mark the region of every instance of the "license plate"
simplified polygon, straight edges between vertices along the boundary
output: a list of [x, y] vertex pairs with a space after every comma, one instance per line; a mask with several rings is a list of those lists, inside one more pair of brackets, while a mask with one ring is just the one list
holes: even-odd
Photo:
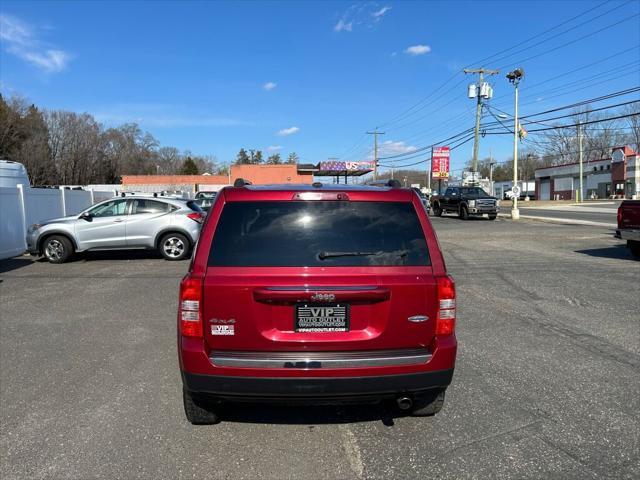
[[345, 332], [349, 330], [349, 305], [344, 304], [324, 305], [316, 305], [298, 304], [295, 309], [295, 331], [300, 332]]

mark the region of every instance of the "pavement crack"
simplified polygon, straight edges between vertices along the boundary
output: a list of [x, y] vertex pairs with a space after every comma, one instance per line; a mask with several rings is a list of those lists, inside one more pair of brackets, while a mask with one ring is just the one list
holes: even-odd
[[530, 422], [521, 426], [495, 433], [495, 434], [485, 436], [466, 442], [444, 452], [444, 455], [448, 455], [456, 451], [466, 447], [480, 443], [484, 441], [508, 435], [512, 433], [526, 429], [543, 421], [543, 419], [539, 419]]

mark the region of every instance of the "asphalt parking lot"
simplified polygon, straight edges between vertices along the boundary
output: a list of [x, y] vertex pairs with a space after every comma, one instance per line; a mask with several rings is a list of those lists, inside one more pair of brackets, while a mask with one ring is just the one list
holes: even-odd
[[607, 228], [522, 221], [516, 224], [504, 219], [461, 221], [451, 216], [433, 219], [450, 270], [457, 282], [459, 356], [455, 375], [442, 413], [432, 418], [400, 417], [384, 406], [312, 407], [232, 406], [222, 424], [194, 428], [184, 419], [175, 344], [177, 286], [188, 263], [171, 263], [146, 253], [92, 254], [65, 265], [54, 265], [24, 257], [0, 262], [0, 478], [337, 478], [341, 479], [426, 478], [638, 478], [640, 474], [640, 298], [639, 291], [640, 265]]

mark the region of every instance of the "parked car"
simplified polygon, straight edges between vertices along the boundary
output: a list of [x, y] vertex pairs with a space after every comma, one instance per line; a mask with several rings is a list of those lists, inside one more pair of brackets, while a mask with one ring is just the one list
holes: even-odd
[[418, 188], [416, 187], [412, 187], [412, 188], [420, 198], [421, 201], [424, 207], [428, 209], [429, 207], [429, 197]]
[[27, 171], [23, 164], [12, 161], [0, 159], [0, 187], [10, 187], [15, 188], [19, 183], [26, 187], [30, 187], [30, 183]]
[[433, 415], [442, 409], [446, 389], [452, 380], [457, 346], [455, 332], [455, 289], [453, 279], [449, 276], [430, 220], [418, 197], [409, 189], [345, 185], [307, 185], [251, 186], [240, 182], [237, 187], [224, 187], [209, 214], [188, 271], [180, 286], [178, 318], [178, 349], [186, 417], [193, 424], [216, 423], [220, 418], [220, 406], [227, 401], [272, 401], [292, 403], [396, 401], [398, 407], [416, 415]]
[[454, 213], [458, 214], [460, 218], [465, 220], [472, 216], [481, 216], [487, 213], [489, 220], [495, 220], [499, 211], [499, 199], [488, 194], [480, 187], [455, 187], [448, 187], [442, 196], [431, 196], [431, 206], [435, 215], [440, 216], [444, 213]]
[[626, 200], [622, 202], [617, 211], [617, 221], [618, 227], [615, 234], [616, 237], [627, 241], [627, 245], [635, 258], [640, 258], [640, 200]]
[[216, 191], [200, 191], [196, 193], [195, 198], [196, 200], [203, 199], [215, 199], [216, 196], [218, 192]]
[[125, 197], [127, 198], [115, 198], [101, 202], [76, 215], [44, 221], [30, 226], [27, 233], [27, 250], [34, 255], [44, 255], [50, 263], [62, 263], [68, 261], [75, 252], [98, 250], [141, 249], [157, 249], [166, 260], [180, 260], [188, 257], [191, 249], [196, 244], [205, 214], [195, 202], [168, 198]]
[[202, 197], [195, 200], [194, 199], [195, 202], [203, 211], [208, 212], [213, 204], [214, 200], [215, 202], [215, 197], [211, 198]]

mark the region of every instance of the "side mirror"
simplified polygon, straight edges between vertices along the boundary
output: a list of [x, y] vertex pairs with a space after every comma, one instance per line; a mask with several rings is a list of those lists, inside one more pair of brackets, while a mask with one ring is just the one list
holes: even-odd
[[92, 221], [93, 215], [89, 212], [83, 212], [80, 216], [79, 218], [84, 220], [90, 222]]

